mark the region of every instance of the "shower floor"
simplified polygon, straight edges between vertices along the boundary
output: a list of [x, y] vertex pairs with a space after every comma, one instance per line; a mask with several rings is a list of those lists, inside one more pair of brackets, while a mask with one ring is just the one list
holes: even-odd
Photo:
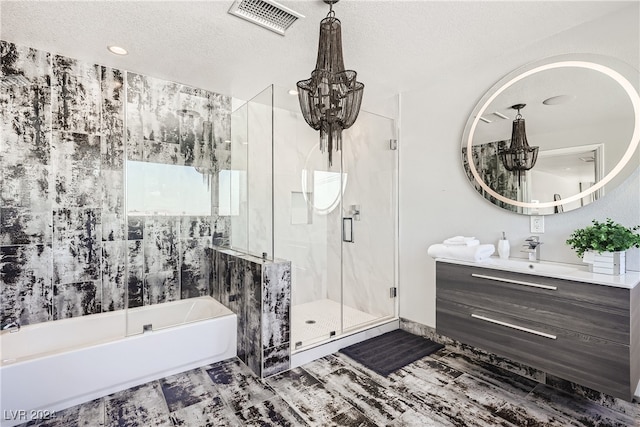
[[342, 328], [347, 329], [355, 327], [378, 319], [378, 317], [347, 306], [343, 307], [344, 324], [341, 323], [341, 304], [335, 301], [328, 299], [323, 299], [292, 306], [292, 323], [291, 334], [294, 345], [293, 349], [296, 349], [295, 343], [302, 342], [302, 345], [296, 348], [305, 347], [311, 344], [328, 339], [332, 330], [339, 334]]

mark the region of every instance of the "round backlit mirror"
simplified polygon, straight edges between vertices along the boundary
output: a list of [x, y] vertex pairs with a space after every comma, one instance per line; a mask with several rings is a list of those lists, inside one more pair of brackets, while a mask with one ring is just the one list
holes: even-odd
[[517, 213], [539, 215], [557, 213], [579, 208], [600, 198], [631, 174], [640, 165], [640, 153], [637, 149], [640, 138], [640, 103], [638, 71], [615, 59], [592, 55], [561, 55], [530, 64], [507, 75], [492, 87], [479, 101], [467, 122], [462, 143], [462, 160], [465, 171], [472, 185], [485, 199], [498, 206]]

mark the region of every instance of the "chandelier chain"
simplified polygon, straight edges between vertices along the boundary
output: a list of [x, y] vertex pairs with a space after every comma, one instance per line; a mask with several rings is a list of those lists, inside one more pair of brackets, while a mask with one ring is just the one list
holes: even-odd
[[329, 3], [330, 8], [328, 13], [327, 16], [328, 17], [335, 17], [335, 12], [333, 10], [333, 2]]

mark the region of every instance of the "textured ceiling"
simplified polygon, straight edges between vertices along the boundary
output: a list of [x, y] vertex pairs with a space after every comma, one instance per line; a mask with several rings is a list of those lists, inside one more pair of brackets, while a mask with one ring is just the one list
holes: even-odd
[[[319, 23], [329, 9], [321, 0], [281, 1], [284, 5], [306, 16], [293, 25], [284, 37], [228, 14], [232, 0], [221, 1], [1, 1], [0, 6], [2, 39], [84, 60], [138, 72], [200, 87], [247, 100], [272, 83], [286, 87], [294, 87], [296, 81], [308, 77], [315, 64]], [[526, 1], [387, 1], [343, 0], [335, 6], [336, 16], [343, 22], [343, 45], [346, 67], [358, 71], [358, 80], [365, 83], [365, 105], [373, 106], [407, 90], [424, 88], [430, 79], [456, 67], [470, 67], [628, 6], [630, 2]], [[116, 57], [105, 50], [108, 43], [126, 47], [130, 53], [124, 57]]]

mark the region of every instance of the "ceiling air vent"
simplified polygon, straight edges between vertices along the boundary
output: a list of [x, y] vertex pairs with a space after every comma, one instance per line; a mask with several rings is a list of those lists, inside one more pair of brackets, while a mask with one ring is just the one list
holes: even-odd
[[286, 30], [296, 21], [300, 18], [304, 18], [304, 16], [272, 0], [236, 0], [229, 9], [229, 13], [268, 29], [284, 36]]

